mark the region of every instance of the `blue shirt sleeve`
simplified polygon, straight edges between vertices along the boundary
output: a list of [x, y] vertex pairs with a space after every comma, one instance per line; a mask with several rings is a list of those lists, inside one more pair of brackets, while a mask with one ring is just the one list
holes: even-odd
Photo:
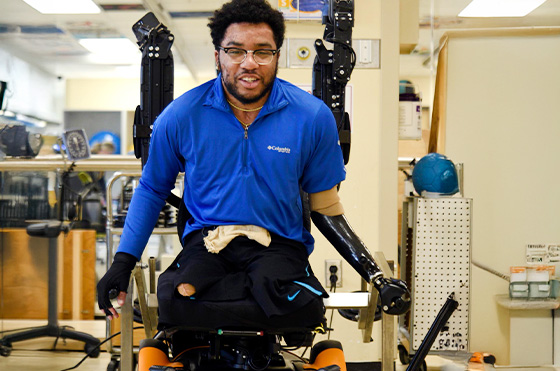
[[179, 148], [180, 138], [177, 120], [171, 103], [162, 113], [154, 124], [150, 145], [148, 160], [143, 169], [139, 184], [135, 190], [131, 201], [117, 252], [126, 252], [140, 259], [141, 255], [155, 226], [166, 199], [174, 187], [178, 173], [184, 170], [183, 158], [180, 154]]
[[312, 140], [313, 146], [303, 172], [302, 183], [303, 190], [308, 193], [314, 193], [324, 191], [330, 189], [345, 179], [346, 173], [335, 120], [333, 115], [326, 105], [322, 104], [316, 115], [310, 140]]

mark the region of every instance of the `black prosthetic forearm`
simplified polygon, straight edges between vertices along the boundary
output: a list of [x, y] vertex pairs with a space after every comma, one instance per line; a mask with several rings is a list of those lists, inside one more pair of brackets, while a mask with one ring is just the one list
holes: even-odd
[[373, 282], [378, 277], [383, 275], [380, 269], [375, 262], [368, 249], [352, 229], [344, 215], [332, 216], [327, 216], [317, 212], [311, 212], [311, 218], [319, 230], [335, 248], [344, 259], [368, 282]]
[[329, 216], [313, 211], [311, 214], [311, 219], [320, 231], [335, 248], [339, 253], [367, 282], [372, 283], [379, 293], [382, 305], [383, 311], [389, 314], [398, 315], [405, 313], [410, 307], [410, 294], [404, 281], [392, 278], [385, 277], [369, 251], [365, 245], [355, 233], [349, 224], [344, 215], [333, 216]]

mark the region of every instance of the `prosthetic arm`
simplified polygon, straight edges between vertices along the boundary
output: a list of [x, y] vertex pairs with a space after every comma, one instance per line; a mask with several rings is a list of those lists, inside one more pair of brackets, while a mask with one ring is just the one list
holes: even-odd
[[320, 231], [342, 256], [367, 282], [372, 283], [379, 293], [383, 311], [389, 314], [395, 315], [399, 315], [407, 312], [410, 306], [410, 295], [407, 286], [403, 281], [392, 278], [386, 278], [366, 247], [352, 229], [344, 215], [328, 216], [312, 210], [311, 217], [314, 223]]

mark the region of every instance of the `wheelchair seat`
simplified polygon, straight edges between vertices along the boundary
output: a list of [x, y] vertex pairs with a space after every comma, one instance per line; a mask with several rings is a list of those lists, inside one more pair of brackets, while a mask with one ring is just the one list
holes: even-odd
[[[304, 371], [304, 362], [282, 351], [286, 347], [292, 349], [312, 346], [315, 333], [324, 333], [326, 325], [325, 310], [322, 299], [318, 298], [296, 311], [287, 315], [267, 317], [257, 303], [250, 297], [244, 300], [216, 302], [192, 300], [181, 298], [159, 303], [160, 319], [158, 326], [159, 332], [153, 339], [145, 339], [140, 343], [139, 371], [158, 370], [177, 370], [188, 369], [192, 371], [222, 370], [235, 368], [250, 371], [262, 371], [269, 368], [279, 371]], [[321, 367], [344, 362], [341, 344], [335, 341], [317, 343], [314, 348], [321, 350], [311, 354], [312, 358], [321, 362]], [[321, 357], [316, 356], [327, 348], [330, 352], [335, 351], [335, 356]], [[312, 369], [320, 369], [311, 365]], [[305, 368], [309, 368], [309, 361]], [[341, 369], [337, 367], [333, 371]]]
[[313, 330], [324, 325], [324, 316], [325, 310], [322, 298], [318, 297], [303, 307], [287, 315], [267, 317], [263, 310], [251, 296], [242, 300], [230, 301], [207, 301], [185, 298], [174, 298], [170, 300], [159, 298], [158, 300], [159, 308], [159, 320], [158, 329], [162, 330], [172, 327], [181, 327], [195, 329], [226, 329], [240, 328], [258, 329], [264, 331], [274, 331], [287, 332], [293, 330], [309, 329]]

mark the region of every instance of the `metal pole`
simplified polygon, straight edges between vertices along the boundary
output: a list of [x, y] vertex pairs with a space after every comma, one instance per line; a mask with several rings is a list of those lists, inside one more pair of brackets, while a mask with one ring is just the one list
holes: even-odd
[[48, 326], [57, 326], [58, 322], [57, 289], [57, 278], [58, 241], [58, 237], [49, 238], [48, 267]]

